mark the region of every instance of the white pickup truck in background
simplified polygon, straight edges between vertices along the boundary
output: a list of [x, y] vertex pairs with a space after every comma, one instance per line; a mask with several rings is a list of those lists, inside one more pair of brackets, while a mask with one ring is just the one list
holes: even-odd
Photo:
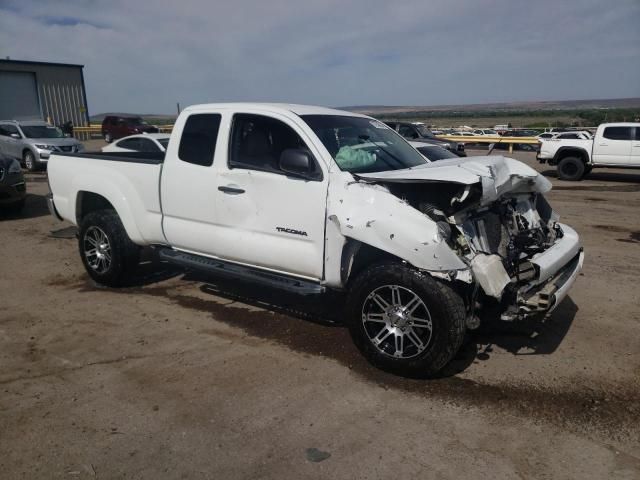
[[561, 302], [581, 270], [583, 254], [577, 232], [560, 222], [542, 195], [551, 188], [550, 182], [521, 162], [502, 157], [476, 157], [429, 162], [394, 131], [372, 117], [305, 105], [247, 104], [198, 105], [185, 109], [177, 119], [166, 153], [117, 153], [51, 154], [48, 170], [51, 193], [48, 204], [53, 215], [79, 225], [79, 252], [87, 272], [95, 281], [112, 287], [124, 285], [138, 261], [140, 247], [154, 247], [162, 259], [187, 267], [305, 294], [319, 294], [328, 289], [346, 291], [345, 321], [357, 346], [374, 365], [405, 375], [434, 376], [460, 349], [466, 328], [477, 328], [481, 317], [490, 314], [509, 321], [550, 312]]
[[575, 181], [584, 178], [593, 168], [600, 167], [631, 168], [640, 168], [640, 123], [606, 123], [599, 126], [593, 139], [562, 139], [558, 138], [540, 139], [541, 143], [540, 150], [537, 156], [539, 161], [557, 167], [558, 177], [563, 180]]

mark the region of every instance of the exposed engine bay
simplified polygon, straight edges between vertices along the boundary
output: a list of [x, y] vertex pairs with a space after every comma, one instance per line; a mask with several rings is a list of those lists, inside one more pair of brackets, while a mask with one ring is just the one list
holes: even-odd
[[[475, 173], [477, 181], [439, 181], [431, 176], [427, 168], [417, 169], [413, 178], [403, 181], [397, 177], [384, 179], [384, 184], [392, 194], [421, 212], [436, 223], [440, 237], [469, 266], [476, 289], [471, 300], [472, 308], [496, 307], [503, 320], [511, 320], [549, 311], [562, 298], [556, 293], [567, 284], [566, 272], [572, 276], [570, 284], [582, 265], [582, 250], [577, 235], [573, 230], [558, 223], [559, 219], [542, 194], [550, 189], [548, 181], [524, 165], [518, 173], [512, 171], [511, 159], [490, 159], [486, 157], [479, 161], [457, 162], [458, 172], [443, 168], [446, 175]], [[565, 239], [565, 228], [570, 238]]]

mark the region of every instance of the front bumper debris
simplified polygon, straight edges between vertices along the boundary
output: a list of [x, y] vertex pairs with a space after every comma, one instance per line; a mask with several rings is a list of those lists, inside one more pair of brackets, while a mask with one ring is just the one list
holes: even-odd
[[[562, 301], [568, 293], [582, 269], [584, 257], [584, 253], [581, 249], [577, 255], [562, 269], [541, 286], [536, 287], [519, 296], [518, 303], [518, 316], [523, 317], [543, 313], [551, 313]], [[509, 320], [513, 318], [505, 318]]]

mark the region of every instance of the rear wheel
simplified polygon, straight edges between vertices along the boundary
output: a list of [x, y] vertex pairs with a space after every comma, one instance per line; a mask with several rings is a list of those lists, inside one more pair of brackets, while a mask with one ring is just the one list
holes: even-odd
[[465, 330], [465, 308], [461, 297], [448, 286], [406, 265], [392, 262], [387, 262], [370, 267], [359, 275], [354, 281], [347, 301], [349, 329], [355, 344], [371, 363], [384, 370], [410, 377], [434, 377], [457, 353], [463, 341]]
[[585, 165], [581, 158], [575, 157], [564, 157], [559, 163], [557, 167], [558, 177], [563, 180], [572, 181], [577, 181], [582, 179], [585, 173]]
[[112, 287], [124, 286], [132, 271], [139, 262], [140, 248], [130, 240], [116, 212], [112, 210], [100, 210], [91, 213], [84, 217], [81, 223], [78, 240], [79, 250], [85, 268], [92, 279], [101, 284]]

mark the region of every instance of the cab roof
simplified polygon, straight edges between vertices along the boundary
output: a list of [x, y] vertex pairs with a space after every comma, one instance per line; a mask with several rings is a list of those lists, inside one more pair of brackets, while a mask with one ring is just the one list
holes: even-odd
[[341, 116], [366, 117], [365, 115], [351, 112], [323, 107], [306, 105], [279, 103], [245, 102], [238, 102], [236, 103], [216, 103], [195, 105], [187, 107], [184, 111], [223, 110], [240, 110], [252, 108], [275, 112], [287, 113], [291, 112], [297, 115], [337, 115]]

